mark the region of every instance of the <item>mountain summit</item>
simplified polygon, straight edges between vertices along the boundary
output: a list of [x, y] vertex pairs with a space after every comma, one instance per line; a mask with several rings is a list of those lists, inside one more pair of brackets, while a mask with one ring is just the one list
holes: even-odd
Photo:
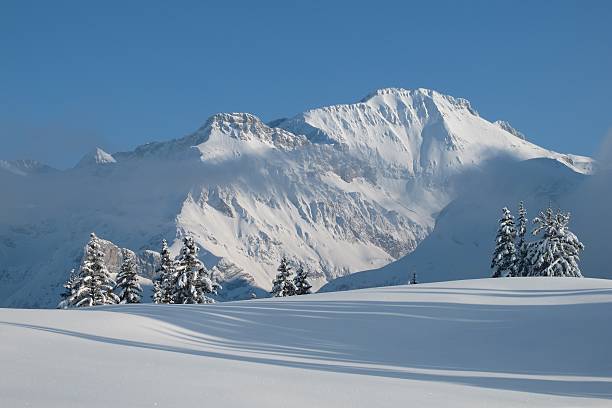
[[406, 170], [411, 175], [424, 175], [446, 177], [502, 154], [522, 160], [538, 157], [548, 157], [568, 163], [577, 171], [588, 172], [589, 159], [555, 153], [524, 140], [505, 122], [492, 123], [481, 117], [467, 100], [446, 95], [427, 89], [410, 90], [395, 88], [385, 88], [372, 93], [356, 104], [338, 105], [310, 110], [283, 122], [279, 126], [292, 132], [305, 134], [312, 142], [329, 142], [346, 146], [356, 156]]
[[98, 147], [84, 155], [79, 162], [76, 167], [86, 167], [91, 166], [111, 164], [116, 162], [115, 158], [110, 154]]

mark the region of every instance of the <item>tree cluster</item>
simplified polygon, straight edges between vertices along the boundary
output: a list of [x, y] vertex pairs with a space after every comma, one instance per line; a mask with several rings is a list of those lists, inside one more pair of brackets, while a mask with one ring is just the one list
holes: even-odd
[[154, 283], [153, 302], [160, 304], [199, 304], [214, 303], [214, 299], [208, 295], [215, 294], [222, 288], [212, 278], [212, 274], [198, 258], [198, 248], [192, 237], [186, 236], [183, 240], [183, 246], [179, 256], [172, 261], [166, 241], [162, 240], [161, 262], [158, 271], [159, 277]]
[[277, 270], [277, 274], [272, 283], [273, 287], [271, 292], [271, 296], [276, 297], [285, 297], [290, 296], [310, 294], [312, 286], [309, 282], [309, 273], [302, 265], [298, 266], [296, 273], [294, 275], [286, 257], [283, 257]]
[[564, 277], [582, 277], [579, 265], [579, 253], [585, 248], [576, 235], [569, 230], [570, 214], [560, 210], [554, 211], [549, 207], [533, 219], [534, 228], [531, 235], [536, 239], [528, 242], [526, 238], [528, 219], [524, 203], [520, 201], [519, 206], [517, 224], [508, 208], [503, 208], [495, 243], [491, 266], [493, 272], [492, 277], [541, 276]]
[[[99, 238], [92, 232], [86, 250], [84, 261], [77, 274], [72, 270], [64, 288], [58, 308], [86, 307], [100, 305], [138, 303], [142, 302], [142, 288], [139, 282], [136, 264], [132, 252], [127, 250], [122, 250], [123, 261], [115, 282], [111, 277], [104, 261], [104, 255], [100, 248]], [[166, 240], [162, 240], [161, 261], [158, 273], [159, 277], [153, 283], [154, 288], [153, 301], [159, 304], [193, 304], [214, 303], [214, 299], [208, 295], [215, 294], [222, 287], [212, 280], [211, 274], [199, 259], [198, 254], [199, 249], [191, 237], [185, 237], [180, 254], [176, 259], [172, 259]]]

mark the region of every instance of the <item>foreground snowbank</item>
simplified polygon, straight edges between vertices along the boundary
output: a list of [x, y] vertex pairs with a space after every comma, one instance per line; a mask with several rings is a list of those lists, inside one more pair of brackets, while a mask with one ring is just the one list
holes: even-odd
[[0, 364], [3, 374], [0, 383], [0, 406], [64, 407], [73, 406], [103, 407], [116, 406], [145, 407], [212, 406], [235, 407], [302, 407], [489, 406], [603, 406], [612, 404], [612, 326], [612, 281], [591, 279], [515, 278], [510, 279], [459, 281], [322, 294], [284, 299], [269, 299], [200, 306], [133, 305], [68, 311], [0, 309]]

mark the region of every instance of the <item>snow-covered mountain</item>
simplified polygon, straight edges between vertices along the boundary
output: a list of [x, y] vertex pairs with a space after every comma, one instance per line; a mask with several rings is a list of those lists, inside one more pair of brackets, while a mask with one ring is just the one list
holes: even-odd
[[464, 175], [498, 161], [547, 158], [560, 163], [570, 174], [589, 173], [593, 162], [588, 158], [552, 152], [530, 143], [508, 124], [492, 123], [479, 116], [467, 101], [428, 90], [382, 89], [354, 104], [332, 106], [307, 111], [292, 118], [272, 122], [273, 128], [249, 113], [225, 113], [212, 116], [201, 128], [187, 137], [143, 145], [129, 152], [107, 153], [98, 148], [71, 170], [28, 177], [28, 181], [0, 178], [8, 198], [0, 204], [0, 306], [54, 306], [61, 286], [70, 268], [79, 264], [83, 245], [92, 230], [105, 239], [139, 253], [158, 249], [162, 237], [172, 242], [171, 250], [177, 254], [182, 236], [189, 233], [203, 249], [202, 258], [223, 284], [222, 300], [266, 295], [281, 255], [303, 263], [314, 272], [316, 288], [329, 280], [355, 272], [382, 267], [413, 251], [430, 233], [441, 210], [461, 192]]
[[106, 152], [97, 146], [96, 148], [84, 155], [77, 165], [77, 167], [83, 167], [101, 165], [115, 163], [116, 161], [112, 155]]

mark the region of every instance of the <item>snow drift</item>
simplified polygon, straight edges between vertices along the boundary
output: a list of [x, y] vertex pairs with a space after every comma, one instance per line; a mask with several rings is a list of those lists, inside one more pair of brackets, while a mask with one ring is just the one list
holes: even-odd
[[612, 399], [612, 355], [609, 351], [612, 338], [609, 317], [612, 312], [612, 281], [568, 278], [505, 278], [418, 285], [206, 305], [130, 305], [74, 310], [22, 310], [0, 309], [0, 360], [5, 375], [0, 383], [0, 405], [41, 407], [90, 406], [170, 407], [203, 405], [233, 407], [341, 407], [448, 406], [450, 396], [454, 407], [573, 406], [609, 406]]

